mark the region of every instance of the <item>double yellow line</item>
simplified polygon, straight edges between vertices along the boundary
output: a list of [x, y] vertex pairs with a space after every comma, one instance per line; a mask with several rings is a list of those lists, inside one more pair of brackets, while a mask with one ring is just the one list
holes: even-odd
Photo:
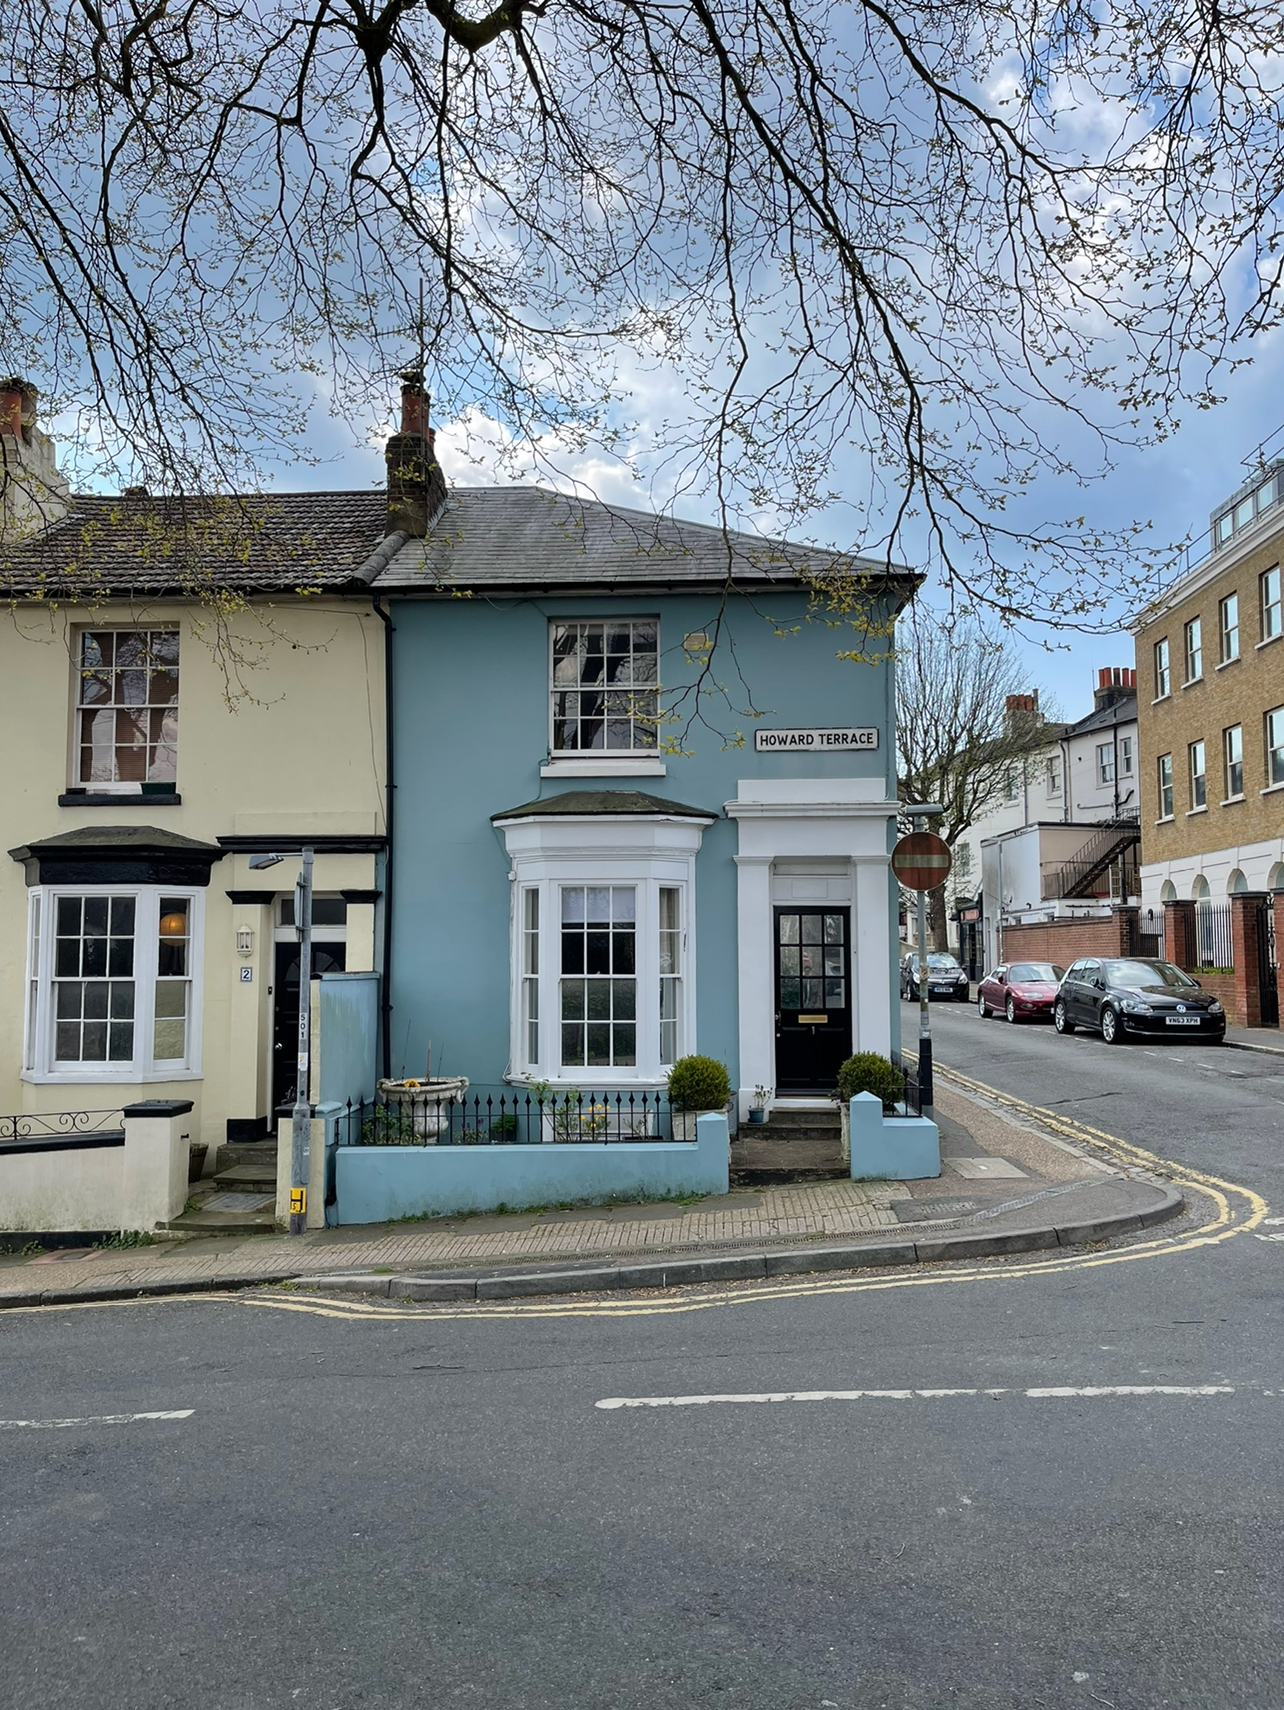
[[1166, 1257], [1219, 1243], [1256, 1228], [1270, 1211], [1267, 1202], [1253, 1190], [1168, 1160], [1099, 1129], [1059, 1115], [938, 1065], [936, 1073], [966, 1091], [1006, 1108], [1072, 1142], [1106, 1154], [1114, 1163], [1160, 1176], [1212, 1202], [1213, 1216], [1195, 1229], [1141, 1241], [1120, 1249], [1059, 1250], [1045, 1258], [964, 1263], [955, 1261], [882, 1276], [780, 1280], [718, 1288], [703, 1285], [646, 1299], [592, 1299], [416, 1305], [276, 1292], [237, 1297], [252, 1306], [353, 1320], [579, 1318], [659, 1316], [747, 1306], [821, 1295], [847, 1295], [905, 1289], [1003, 1282]]

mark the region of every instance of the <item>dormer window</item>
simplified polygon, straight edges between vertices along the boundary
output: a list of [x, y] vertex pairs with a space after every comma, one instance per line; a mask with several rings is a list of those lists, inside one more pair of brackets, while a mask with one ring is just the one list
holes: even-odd
[[1249, 526], [1267, 509], [1275, 505], [1280, 498], [1281, 476], [1278, 472], [1273, 474], [1253, 492], [1249, 493], [1215, 519], [1213, 531], [1214, 547], [1221, 547]]

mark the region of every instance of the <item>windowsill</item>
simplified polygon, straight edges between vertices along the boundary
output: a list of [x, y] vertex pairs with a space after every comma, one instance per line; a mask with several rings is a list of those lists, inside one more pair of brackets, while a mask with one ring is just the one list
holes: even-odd
[[1156, 826], [1174, 823], [1175, 816], [1172, 814], [1161, 817], [1154, 822]]
[[182, 805], [182, 796], [176, 792], [160, 792], [144, 794], [140, 792], [68, 791], [57, 797], [59, 807], [98, 807]]
[[585, 1092], [596, 1092], [622, 1090], [626, 1087], [643, 1091], [663, 1091], [667, 1086], [667, 1076], [663, 1073], [657, 1076], [645, 1075], [632, 1075], [626, 1070], [611, 1071], [607, 1078], [593, 1079], [591, 1073], [582, 1069], [570, 1069], [563, 1071], [538, 1074], [533, 1070], [521, 1073], [511, 1073], [503, 1077], [506, 1083], [517, 1088], [528, 1088], [537, 1083], [548, 1085], [552, 1089], [578, 1089]]
[[1234, 664], [1242, 662], [1240, 654], [1237, 654], [1231, 658], [1221, 661], [1215, 668], [1216, 671], [1221, 671]]
[[1222, 799], [1219, 805], [1222, 806], [1232, 805], [1244, 802], [1245, 798], [1243, 792]]
[[1151, 703], [1152, 707], [1158, 705], [1165, 701], [1171, 699], [1171, 691], [1167, 692], [1154, 698]]
[[604, 754], [551, 755], [540, 767], [540, 777], [591, 777], [666, 776], [666, 765], [659, 755], [630, 753], [614, 755]]
[[1191, 817], [1197, 815], [1208, 813], [1208, 807], [1206, 803], [1205, 804], [1186, 811], [1186, 817]]
[[1259, 792], [1260, 795], [1266, 795], [1282, 791], [1284, 791], [1284, 782], [1280, 782], [1263, 788]]
[[1284, 632], [1282, 632], [1258, 642], [1255, 646], [1255, 651], [1258, 651], [1267, 646], [1274, 644], [1284, 638]]
[[107, 1085], [120, 1086], [198, 1081], [204, 1078], [201, 1071], [187, 1069], [157, 1070], [145, 1073], [130, 1070], [113, 1072], [107, 1065], [89, 1067], [83, 1070], [41, 1071], [23, 1070], [19, 1080], [31, 1084], [56, 1085]]
[[1201, 684], [1204, 680], [1202, 672], [1198, 676], [1189, 678], [1183, 682], [1182, 686], [1183, 690]]

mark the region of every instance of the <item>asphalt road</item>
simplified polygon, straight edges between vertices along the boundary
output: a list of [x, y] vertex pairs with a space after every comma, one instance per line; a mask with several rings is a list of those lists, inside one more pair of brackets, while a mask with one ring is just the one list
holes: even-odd
[[[4, 1419], [43, 1422], [0, 1429], [0, 1704], [337, 1710], [369, 1705], [511, 1710], [875, 1710], [1283, 1706], [1280, 1455], [1284, 1398], [1280, 1321], [1284, 1245], [1245, 1234], [1211, 1247], [1147, 1247], [1054, 1273], [1019, 1261], [837, 1282], [701, 1291], [618, 1306], [560, 1301], [463, 1317], [300, 1302], [174, 1302], [5, 1314], [0, 1321]], [[941, 1055], [977, 1077], [1063, 1109], [1280, 1199], [1281, 1061], [1204, 1050], [1122, 1051], [977, 1019], [934, 1010]], [[830, 1390], [903, 1392], [827, 1399], [601, 1407], [609, 1402]], [[184, 1418], [49, 1425], [174, 1410]]]

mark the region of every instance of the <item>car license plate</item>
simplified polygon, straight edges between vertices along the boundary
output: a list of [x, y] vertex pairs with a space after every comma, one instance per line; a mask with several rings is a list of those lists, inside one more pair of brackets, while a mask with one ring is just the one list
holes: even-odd
[[1198, 1026], [1202, 1018], [1198, 1015], [1169, 1015], [1166, 1019], [1167, 1025], [1186, 1026]]

